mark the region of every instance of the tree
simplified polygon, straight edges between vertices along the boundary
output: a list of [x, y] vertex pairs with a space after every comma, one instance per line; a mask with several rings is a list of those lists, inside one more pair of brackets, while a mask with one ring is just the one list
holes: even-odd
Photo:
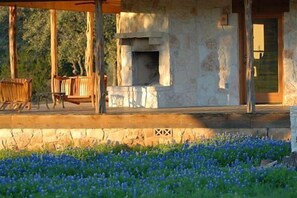
[[19, 72], [19, 77], [30, 77], [34, 80], [32, 81], [33, 87], [33, 93], [48, 92], [50, 89], [50, 72], [48, 72], [50, 69], [50, 32], [49, 15], [47, 10], [33, 9], [22, 9], [21, 8], [22, 12], [18, 20], [22, 21], [22, 32], [18, 31], [18, 35], [23, 37], [17, 41], [21, 45], [18, 52]]
[[[59, 12], [58, 27], [58, 44], [59, 62], [63, 67], [64, 72], [68, 72], [67, 74], [69, 75], [69, 69], [64, 70], [69, 67], [70, 64], [74, 72], [73, 73], [81, 75], [85, 74], [84, 60], [85, 56], [86, 40], [86, 13], [80, 12], [69, 12], [65, 11], [63, 12]], [[116, 41], [114, 37], [116, 30], [116, 26], [115, 15], [111, 14], [104, 14], [104, 29], [105, 51], [105, 62], [107, 74], [110, 79], [114, 79], [113, 76], [114, 76], [116, 60]]]
[[26, 51], [34, 54], [34, 57], [39, 57], [48, 59], [49, 62], [50, 58], [49, 56], [50, 52], [50, 29], [49, 14], [48, 10], [32, 9], [26, 9], [24, 10], [23, 19], [23, 33], [22, 40], [26, 43], [24, 43], [23, 47]]
[[[48, 70], [50, 69], [49, 54], [49, 28], [48, 15], [46, 10], [26, 9], [18, 8], [17, 29], [17, 34], [18, 68], [18, 73], [19, 77], [28, 78], [33, 78], [33, 94], [39, 92], [48, 91], [50, 86], [48, 82], [50, 77]], [[7, 8], [5, 9], [1, 8], [0, 15], [0, 20], [1, 26], [0, 30], [1, 34], [0, 40], [2, 49], [0, 57], [1, 68], [1, 78], [8, 78], [10, 73], [9, 65], [8, 42], [8, 13]], [[7, 51], [7, 53], [2, 53], [2, 51]]]
[[2, 7], [0, 7], [0, 45], [0, 76], [2, 76], [1, 72], [3, 68], [4, 68], [9, 65], [8, 52], [8, 40], [9, 42], [8, 35], [8, 8]]
[[59, 64], [67, 62], [72, 64], [73, 74], [78, 75], [85, 75], [84, 61], [86, 44], [86, 38], [85, 34], [86, 28], [86, 13], [80, 12], [69, 12], [63, 11], [58, 13], [58, 44]]
[[104, 51], [105, 51], [105, 58], [106, 71], [107, 75], [110, 80], [108, 82], [109, 85], [116, 85], [116, 63], [117, 49], [115, 36], [116, 30], [116, 16], [113, 14], [105, 14], [104, 17], [104, 31], [105, 47]]

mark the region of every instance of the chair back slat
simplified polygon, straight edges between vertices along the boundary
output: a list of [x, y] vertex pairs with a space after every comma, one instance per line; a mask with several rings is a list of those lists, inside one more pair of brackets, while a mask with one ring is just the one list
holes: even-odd
[[[63, 93], [66, 95], [63, 98], [65, 101], [72, 102], [76, 104], [80, 104], [82, 102], [91, 102], [94, 107], [95, 103], [97, 94], [97, 90], [98, 86], [97, 87], [98, 80], [95, 75], [94, 72], [92, 76], [84, 76], [66, 77], [54, 76], [54, 96], [55, 94], [56, 93]], [[107, 85], [107, 78], [105, 75], [104, 80], [105, 88]], [[57, 100], [61, 97], [57, 94]]]

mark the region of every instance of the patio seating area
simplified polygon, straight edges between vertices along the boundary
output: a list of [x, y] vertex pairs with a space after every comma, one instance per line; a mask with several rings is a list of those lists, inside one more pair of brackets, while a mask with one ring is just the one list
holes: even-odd
[[[63, 77], [55, 75], [54, 78], [54, 90], [53, 92], [54, 102], [53, 106], [55, 107], [56, 106], [56, 102], [61, 102], [64, 109], [64, 102], [68, 102], [79, 105], [79, 104], [84, 103], [91, 103], [93, 108], [94, 107], [95, 107], [97, 87], [97, 82], [95, 74], [94, 73], [90, 76], [79, 76], [69, 77], [63, 76]], [[107, 87], [107, 77], [105, 74], [104, 79], [105, 87]]]
[[54, 89], [53, 93], [54, 101], [54, 107], [56, 106], [56, 102], [60, 100], [64, 104], [64, 101], [69, 102], [76, 104], [84, 103], [87, 102], [91, 102], [91, 103], [94, 108], [95, 104], [95, 96], [96, 98], [95, 89], [95, 76], [94, 74], [91, 76], [82, 76], [68, 77], [54, 76]]

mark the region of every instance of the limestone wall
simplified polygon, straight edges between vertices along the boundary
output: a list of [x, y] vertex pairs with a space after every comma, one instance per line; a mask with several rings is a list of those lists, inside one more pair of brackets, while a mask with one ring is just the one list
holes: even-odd
[[182, 143], [186, 141], [196, 141], [207, 138], [212, 138], [215, 134], [228, 133], [235, 135], [250, 135], [262, 137], [267, 137], [277, 139], [288, 140], [290, 137], [290, 129], [284, 128], [265, 128], [243, 129], [217, 129], [195, 128], [178, 128], [154, 129], [150, 128], [138, 129], [123, 129], [117, 128], [119, 129], [0, 129], [0, 150], [6, 149], [19, 150], [59, 150], [71, 147], [89, 147], [101, 144], [125, 144], [131, 146], [137, 145], [146, 146], [155, 146], [161, 144]]
[[292, 152], [297, 152], [297, 106], [293, 106], [295, 107], [291, 107], [290, 112], [291, 129], [291, 146]]
[[[173, 93], [162, 102], [161, 106], [173, 106], [177, 105], [186, 106], [208, 106], [235, 105], [239, 105], [239, 57], [238, 30], [238, 23], [237, 14], [231, 14], [231, 0], [212, 0], [208, 1], [200, 0], [187, 0], [182, 3], [178, 0], [174, 0], [168, 8], [170, 45], [170, 63], [173, 74]], [[228, 13], [228, 18], [229, 24], [224, 26], [220, 24], [221, 15], [224, 11]]]
[[[147, 89], [143, 87], [132, 89], [127, 92], [127, 87], [132, 86], [132, 67], [131, 54], [134, 46], [123, 44], [121, 48], [122, 52], [122, 72], [123, 86], [118, 88], [112, 87], [108, 87], [110, 96], [115, 99], [108, 104], [112, 107], [118, 106], [116, 102], [111, 102], [117, 100], [119, 104], [128, 107], [145, 107], [149, 108], [166, 107], [193, 106], [205, 106], [238, 105], [240, 100], [239, 95], [239, 64], [238, 21], [237, 14], [231, 14], [231, 0], [211, 0], [207, 1], [201, 0], [166, 0], [148, 1], [124, 0], [122, 4], [123, 10], [121, 14], [120, 33], [127, 33], [133, 37], [135, 32], [157, 32], [162, 33], [160, 44], [153, 46], [160, 51], [160, 85], [155, 86], [156, 90], [152, 88]], [[223, 12], [227, 12], [229, 25], [221, 25], [220, 20]], [[135, 100], [129, 96], [142, 95]], [[141, 94], [139, 90], [149, 90], [149, 92]], [[148, 104], [148, 101], [154, 101], [154, 104]]]
[[288, 105], [296, 105], [297, 103], [297, 38], [297, 2], [291, 0], [290, 5], [290, 12], [284, 14], [284, 70], [283, 68], [284, 74], [284, 98], [283, 104]]

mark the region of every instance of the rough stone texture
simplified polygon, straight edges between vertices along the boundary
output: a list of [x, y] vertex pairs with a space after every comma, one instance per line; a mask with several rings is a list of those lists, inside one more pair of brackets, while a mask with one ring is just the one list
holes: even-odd
[[290, 112], [291, 131], [291, 146], [292, 152], [297, 152], [297, 106], [293, 106], [295, 107], [291, 107]]
[[[117, 129], [0, 129], [0, 134], [6, 134], [0, 136], [0, 150], [12, 149], [13, 150], [62, 150], [71, 147], [92, 147], [101, 144], [125, 144], [129, 146], [134, 146], [138, 145], [143, 146], [155, 146], [161, 144], [168, 144], [183, 143], [188, 141], [195, 142], [205, 139], [209, 139], [218, 134], [232, 134], [248, 136], [249, 135], [263, 137], [267, 136], [274, 139], [288, 140], [290, 137], [290, 129], [269, 129], [265, 128], [251, 129], [218, 129], [196, 128], [180, 128], [168, 129], [169, 133], [157, 136], [155, 132], [156, 129], [149, 128], [141, 129], [123, 129], [119, 128]], [[293, 119], [297, 120], [297, 114], [294, 114]], [[296, 127], [295, 132], [291, 134], [296, 134]]]
[[292, 152], [290, 156], [287, 156], [283, 159], [282, 164], [290, 168], [294, 168], [296, 171], [297, 167], [297, 152]]
[[123, 86], [119, 87], [108, 87], [109, 99], [109, 107], [128, 107], [135, 108], [139, 107], [150, 108], [157, 108], [158, 106], [158, 93], [168, 90], [168, 87], [164, 87], [164, 89], [161, 87], [155, 87], [147, 86], [149, 87], [141, 86], [134, 87], [128, 86]]
[[132, 52], [140, 49], [134, 40], [130, 38], [130, 44], [121, 46], [122, 56], [122, 75], [123, 83], [121, 87], [109, 87], [108, 89], [110, 98], [109, 103], [109, 107], [143, 107], [147, 108], [193, 106], [235, 105], [239, 105], [239, 77], [238, 20], [236, 14], [229, 13], [229, 25], [225, 26], [221, 26], [219, 22], [221, 16], [222, 10], [231, 10], [231, 0], [212, 0], [208, 1], [200, 0], [186, 0], [182, 2], [178, 0], [139, 1], [131, 0], [125, 0], [122, 4], [124, 12], [121, 12], [120, 33], [144, 33], [156, 32], [163, 33], [161, 45], [142, 46], [144, 51], [158, 50], [160, 54], [159, 63], [160, 84], [153, 86], [132, 86]]
[[224, 26], [218, 25], [222, 9], [231, 6], [231, 1], [215, 1], [213, 0], [206, 3], [203, 1], [188, 1], [182, 4], [178, 1], [174, 1], [178, 6], [171, 7], [169, 14], [169, 22], [171, 63], [174, 73], [173, 85], [174, 89], [173, 97], [167, 98], [166, 103], [171, 100], [172, 105], [177, 104], [184, 106], [201, 106], [235, 105], [239, 104], [238, 59], [238, 37], [237, 33], [238, 25], [237, 14], [229, 14], [229, 26]]
[[10, 129], [2, 129], [0, 134], [0, 138], [12, 138], [13, 136]]
[[87, 136], [88, 137], [96, 139], [103, 139], [104, 135], [104, 133], [102, 129], [88, 129], [86, 130]]
[[283, 104], [288, 105], [296, 105], [297, 103], [297, 48], [297, 39], [296, 41], [297, 33], [297, 23], [296, 19], [297, 15], [297, 5], [295, 1], [291, 0], [290, 7], [290, 12], [286, 12], [284, 15], [284, 67], [283, 72], [284, 70], [284, 99]]
[[73, 142], [72, 143], [73, 135], [72, 137], [71, 133], [69, 129], [60, 129], [56, 130], [56, 135], [57, 139], [56, 148], [57, 150], [65, 148], [72, 146]]

